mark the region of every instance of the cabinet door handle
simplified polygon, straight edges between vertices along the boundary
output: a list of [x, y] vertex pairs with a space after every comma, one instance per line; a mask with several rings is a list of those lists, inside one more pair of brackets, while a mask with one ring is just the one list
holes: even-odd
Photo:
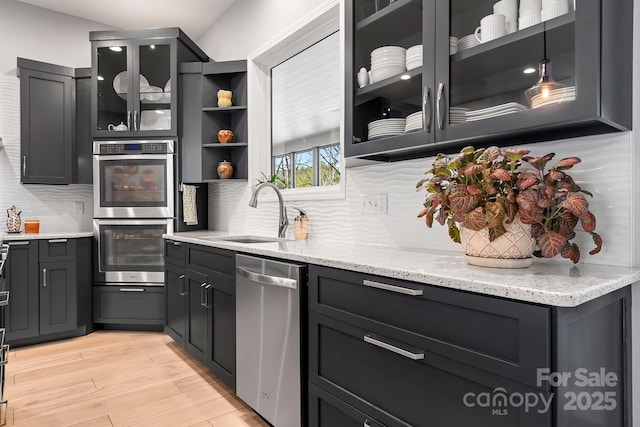
[[204, 307], [208, 309], [210, 309], [211, 308], [209, 296], [209, 290], [211, 287], [210, 283], [205, 286], [205, 303]]
[[413, 360], [420, 360], [424, 359], [424, 352], [412, 352], [380, 340], [375, 338], [370, 335], [364, 335], [363, 340], [368, 343], [403, 356]]
[[27, 164], [27, 156], [23, 156], [23, 176], [26, 176]]
[[431, 131], [431, 125], [432, 109], [431, 102], [430, 87], [425, 86], [423, 90], [423, 104], [422, 113], [423, 125], [425, 130], [430, 133]]
[[52, 239], [48, 240], [48, 243], [67, 243], [68, 239], [64, 238], [62, 239]]
[[129, 109], [127, 112], [127, 130], [130, 131], [131, 131], [131, 112]]
[[43, 287], [47, 287], [47, 269], [45, 268], [42, 269]]
[[205, 287], [207, 284], [206, 282], [201, 284], [201, 289], [200, 291], [201, 295], [201, 299], [200, 304], [202, 307], [206, 307], [205, 302]]
[[185, 296], [186, 294], [186, 292], [184, 288], [184, 281], [185, 275], [183, 274], [179, 276], [180, 283], [179, 294], [181, 296]]
[[28, 241], [21, 241], [19, 242], [9, 242], [9, 246], [23, 246], [28, 245], [31, 243]]
[[181, 242], [171, 241], [171, 243], [175, 246], [181, 246]]
[[144, 289], [142, 288], [119, 288], [120, 292], [144, 292]]
[[437, 121], [439, 129], [444, 129], [445, 110], [444, 99], [444, 83], [439, 82], [438, 88], [437, 99], [436, 114], [437, 112]]
[[363, 285], [375, 288], [394, 292], [412, 296], [419, 296], [423, 295], [423, 289], [414, 289], [378, 282], [367, 280], [363, 280]]
[[134, 110], [134, 121], [133, 119], [134, 125], [134, 131], [138, 131], [138, 111], [136, 110]]

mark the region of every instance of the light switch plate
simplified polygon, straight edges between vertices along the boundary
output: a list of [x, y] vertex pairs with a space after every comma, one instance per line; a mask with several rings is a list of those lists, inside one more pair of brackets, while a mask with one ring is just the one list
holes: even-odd
[[388, 211], [388, 193], [373, 193], [371, 194], [362, 194], [360, 197], [361, 214], [366, 215], [387, 215]]

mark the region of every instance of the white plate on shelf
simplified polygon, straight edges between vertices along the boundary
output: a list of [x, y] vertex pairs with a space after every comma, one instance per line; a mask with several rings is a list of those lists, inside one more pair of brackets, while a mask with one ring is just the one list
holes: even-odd
[[171, 128], [171, 110], [167, 109], [162, 109], [158, 110], [150, 110], [142, 111], [141, 115], [140, 124], [140, 130], [167, 130]]
[[[128, 73], [126, 70], [119, 73], [114, 77], [113, 82], [113, 87], [116, 93], [120, 96], [125, 99], [128, 92]], [[139, 75], [141, 92], [143, 87], [149, 86], [148, 80], [141, 74]]]

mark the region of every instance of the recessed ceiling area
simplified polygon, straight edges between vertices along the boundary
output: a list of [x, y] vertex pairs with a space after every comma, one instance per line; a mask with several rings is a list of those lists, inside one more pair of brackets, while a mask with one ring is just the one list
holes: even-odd
[[123, 29], [133, 29], [163, 27], [180, 27], [190, 38], [195, 39], [201, 36], [222, 14], [235, 0], [138, 0], [134, 1], [126, 0], [17, 0], [32, 5]]

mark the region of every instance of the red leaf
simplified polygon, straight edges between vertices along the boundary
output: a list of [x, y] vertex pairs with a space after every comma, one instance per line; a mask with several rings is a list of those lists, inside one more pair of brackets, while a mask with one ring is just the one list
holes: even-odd
[[535, 239], [536, 239], [541, 236], [544, 232], [544, 228], [541, 224], [535, 223], [531, 225], [531, 237]]
[[472, 211], [467, 214], [464, 220], [461, 225], [466, 228], [473, 230], [478, 231], [486, 227], [487, 223], [486, 216], [483, 207], [478, 207]]
[[581, 223], [584, 230], [589, 232], [593, 232], [595, 230], [596, 224], [596, 219], [593, 213], [589, 212], [584, 216], [580, 218]]
[[471, 163], [473, 164], [468, 164], [462, 171], [465, 176], [471, 176], [481, 172], [484, 170], [484, 167], [480, 165]]
[[571, 234], [574, 233], [574, 229], [579, 219], [570, 212], [564, 211], [557, 218], [555, 230], [561, 234], [569, 239], [571, 238]]
[[583, 194], [577, 193], [570, 193], [566, 198], [561, 204], [561, 206], [580, 218], [588, 214], [588, 202]]
[[562, 249], [561, 254], [562, 257], [570, 259], [574, 264], [578, 263], [580, 259], [580, 252], [578, 246], [574, 243], [572, 244], [566, 244], [564, 248]]
[[424, 216], [428, 213], [429, 209], [427, 208], [425, 208], [423, 209], [419, 212], [417, 217], [419, 218]]
[[512, 175], [504, 169], [497, 169], [491, 173], [491, 178], [501, 181], [509, 181], [512, 179]]
[[526, 179], [521, 179], [519, 180], [517, 185], [518, 189], [522, 191], [527, 189], [536, 183], [537, 183], [537, 178], [524, 178]]
[[474, 196], [482, 194], [482, 189], [480, 185], [474, 184], [475, 185], [470, 185], [466, 186], [466, 190], [470, 195]]
[[600, 235], [592, 232], [591, 234], [593, 240], [596, 245], [596, 248], [595, 248], [589, 252], [590, 255], [594, 255], [600, 252], [603, 243], [602, 239]]
[[552, 166], [551, 169], [554, 170], [564, 170], [569, 169], [576, 164], [581, 162], [581, 159], [577, 157], [567, 157], [569, 158], [564, 158], [559, 161]]
[[516, 201], [520, 208], [523, 208], [528, 210], [532, 210], [537, 208], [537, 204], [539, 197], [539, 193], [532, 189], [521, 192], [516, 196]]
[[559, 254], [567, 241], [566, 237], [554, 231], [549, 231], [542, 234], [538, 239], [539, 248], [541, 253], [543, 257], [547, 258], [551, 258]]
[[500, 150], [497, 146], [492, 146], [487, 148], [484, 152], [481, 157], [482, 159], [487, 161], [490, 162], [498, 158], [500, 154]]
[[549, 153], [544, 156], [540, 157], [524, 157], [523, 160], [526, 161], [538, 169], [544, 169], [546, 165], [546, 163], [552, 159], [555, 155], [555, 153]]

